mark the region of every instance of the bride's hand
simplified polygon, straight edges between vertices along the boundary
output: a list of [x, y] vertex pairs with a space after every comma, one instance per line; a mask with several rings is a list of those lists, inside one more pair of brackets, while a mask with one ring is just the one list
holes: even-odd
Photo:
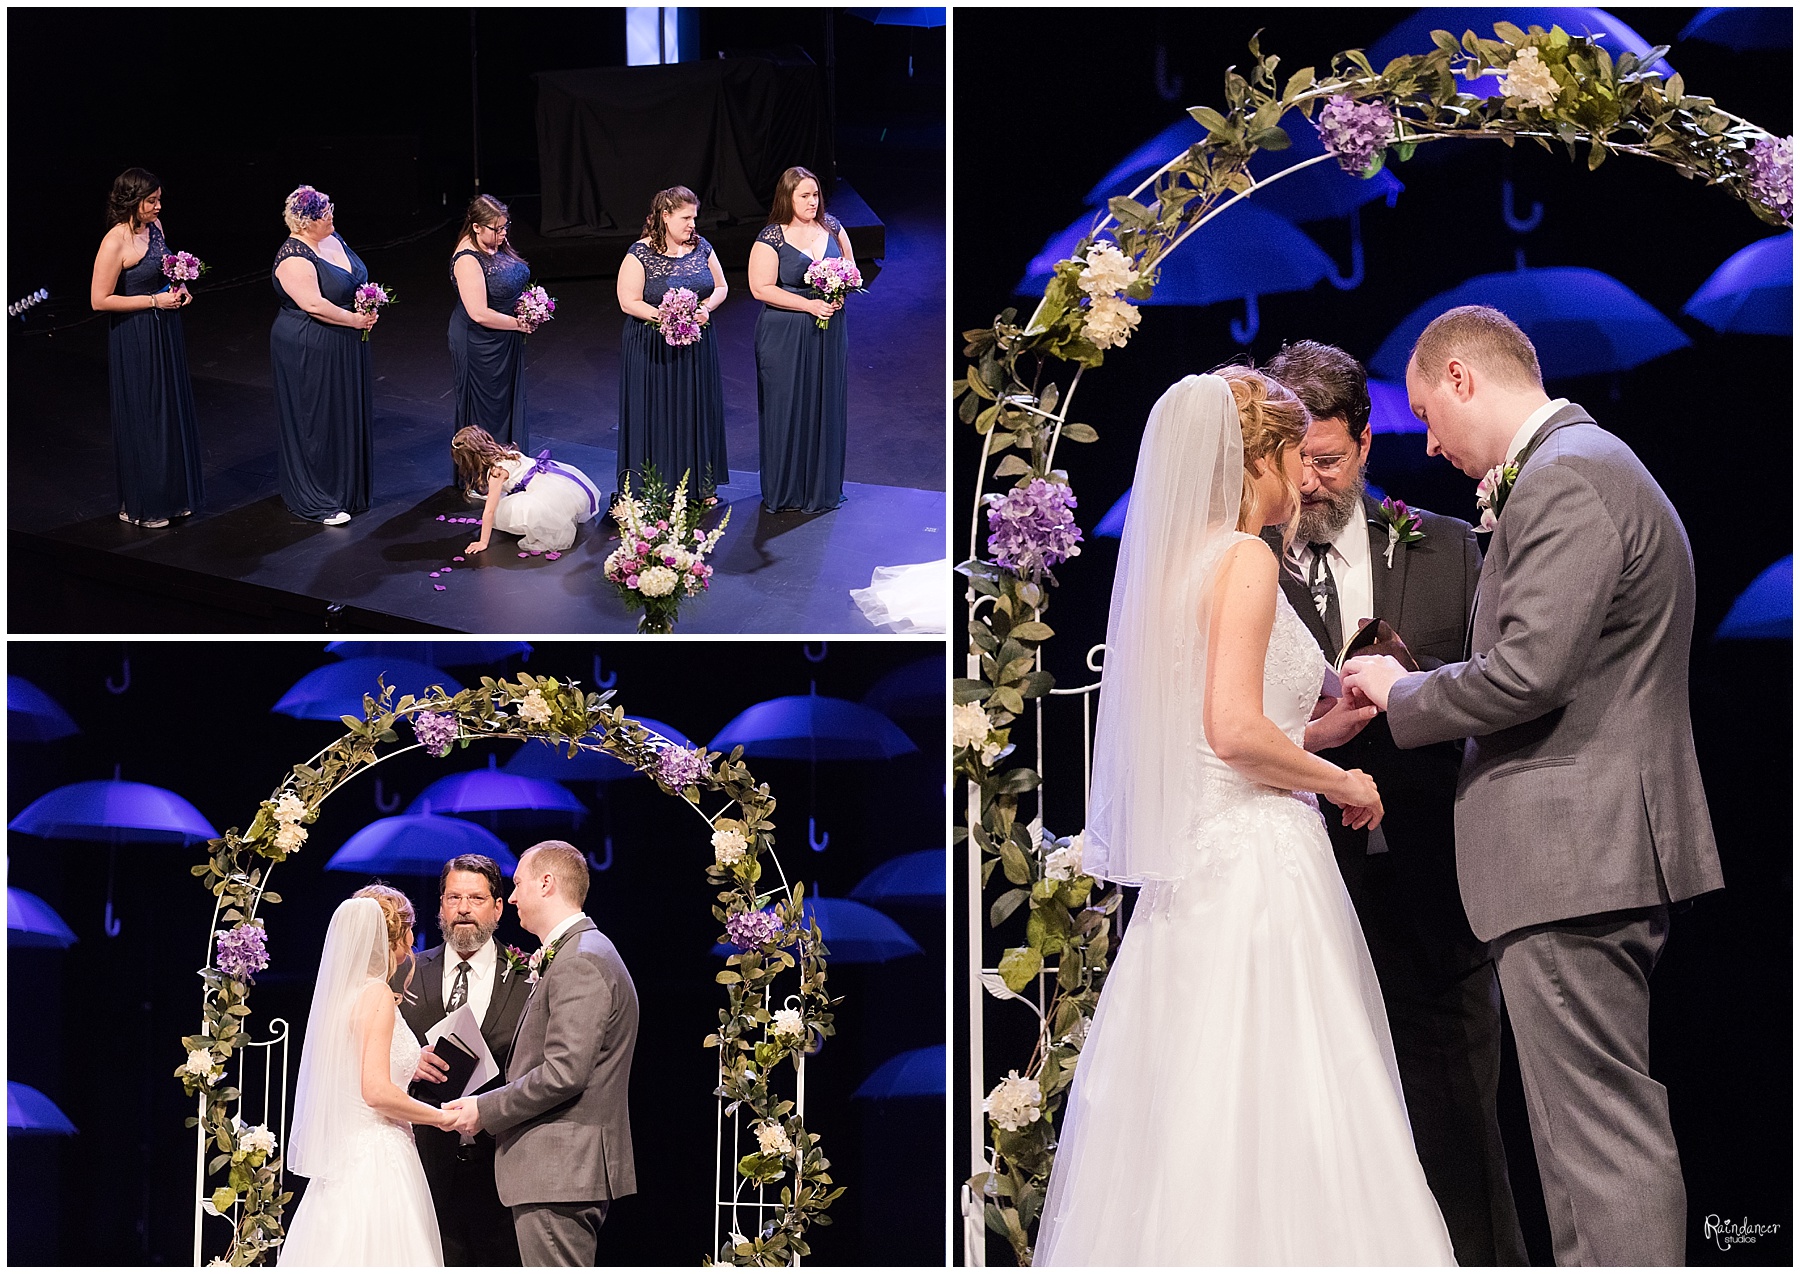
[[1344, 826], [1361, 829], [1378, 827], [1385, 813], [1376, 783], [1367, 773], [1359, 769], [1346, 770], [1335, 792], [1322, 793], [1342, 810]]
[[1307, 751], [1316, 752], [1339, 747], [1356, 737], [1378, 712], [1375, 706], [1364, 701], [1358, 704], [1354, 696], [1347, 695], [1339, 698], [1321, 698], [1313, 716], [1305, 729], [1304, 744]]

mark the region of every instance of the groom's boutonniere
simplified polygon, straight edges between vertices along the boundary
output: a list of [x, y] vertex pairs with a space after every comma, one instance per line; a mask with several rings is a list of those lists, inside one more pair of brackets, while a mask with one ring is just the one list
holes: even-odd
[[541, 978], [567, 938], [566, 934], [548, 947], [541, 947], [529, 956], [527, 962], [529, 972], [528, 983], [533, 986]]
[[514, 974], [528, 974], [531, 968], [530, 959], [519, 947], [508, 945], [499, 949], [498, 955], [503, 967], [502, 980]]
[[1426, 538], [1422, 528], [1422, 518], [1402, 501], [1389, 496], [1380, 503], [1381, 520], [1387, 531], [1388, 541], [1384, 554], [1387, 568], [1392, 569], [1395, 548], [1399, 545], [1419, 542]]
[[1519, 473], [1519, 465], [1515, 462], [1505, 462], [1490, 469], [1479, 482], [1476, 494], [1476, 506], [1480, 513], [1479, 523], [1476, 529], [1481, 532], [1492, 532], [1505, 502]]

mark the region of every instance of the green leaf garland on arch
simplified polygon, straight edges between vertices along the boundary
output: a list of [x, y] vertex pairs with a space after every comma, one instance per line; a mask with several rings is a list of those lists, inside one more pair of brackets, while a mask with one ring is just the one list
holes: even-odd
[[[514, 681], [483, 677], [480, 686], [450, 696], [439, 687], [394, 701], [390, 686], [364, 697], [362, 718], [344, 715], [345, 735], [288, 773], [242, 833], [235, 827], [207, 845], [208, 859], [191, 870], [217, 899], [213, 939], [203, 981], [203, 1027], [180, 1042], [189, 1059], [174, 1072], [200, 1109], [186, 1124], [202, 1126], [214, 1151], [206, 1176], [227, 1173], [210, 1198], [215, 1213], [240, 1208], [226, 1265], [260, 1264], [284, 1240], [283, 1211], [293, 1194], [279, 1190], [281, 1155], [267, 1131], [243, 1127], [229, 1114], [240, 1093], [224, 1082], [225, 1065], [244, 1043], [255, 964], [236, 959], [246, 929], [258, 930], [248, 944], [262, 951], [260, 906], [281, 901], [267, 886], [273, 866], [301, 849], [324, 801], [359, 772], [420, 746], [438, 756], [480, 739], [541, 739], [576, 753], [601, 750], [644, 774], [695, 810], [711, 829], [713, 856], [705, 875], [718, 890], [713, 915], [722, 923], [748, 913], [767, 912], [766, 938], [729, 959], [719, 976], [728, 1000], [704, 1046], [720, 1051], [721, 1097], [740, 1104], [784, 1151], [747, 1156], [739, 1171], [758, 1185], [794, 1177], [780, 1190], [782, 1208], [753, 1236], [736, 1236], [705, 1262], [779, 1266], [810, 1252], [804, 1236], [838, 1196], [818, 1140], [771, 1084], [778, 1069], [835, 1032], [825, 977], [827, 950], [816, 924], [803, 914], [804, 884], [762, 889], [763, 868], [773, 859], [774, 799], [743, 763], [741, 747], [728, 755], [674, 748], [609, 704], [613, 694], [584, 693], [577, 682], [520, 674]], [[788, 1008], [772, 1014], [765, 1002], [775, 980], [796, 969], [801, 983]], [[708, 815], [700, 805], [706, 793], [725, 798], [719, 812]], [[417, 741], [383, 752], [383, 746], [399, 744], [401, 723], [410, 725]]]
[[[1075, 505], [1067, 471], [1055, 466], [1061, 442], [1094, 443], [1098, 433], [1070, 415], [1081, 376], [1128, 343], [1168, 255], [1232, 204], [1312, 164], [1334, 161], [1366, 178], [1424, 145], [1451, 139], [1483, 139], [1563, 150], [1592, 170], [1614, 155], [1640, 156], [1727, 191], [1770, 225], [1792, 226], [1791, 144], [1689, 92], [1681, 78], [1648, 70], [1668, 49], [1613, 57], [1591, 37], [1501, 22], [1490, 39], [1435, 30], [1433, 52], [1396, 58], [1377, 71], [1359, 49], [1334, 56], [1327, 76], [1309, 66], [1278, 80], [1278, 59], [1250, 40], [1250, 72], [1226, 71], [1223, 110], [1200, 105], [1189, 112], [1207, 136], [1174, 156], [1128, 196], [1112, 198], [1024, 322], [1009, 308], [989, 326], [963, 332], [966, 372], [951, 384], [959, 420], [983, 436], [968, 555], [969, 675], [955, 682], [954, 765], [969, 785], [968, 825], [956, 828], [955, 844], [972, 839], [982, 855], [984, 887], [998, 865], [1010, 887], [991, 900], [990, 925], [996, 929], [1029, 903], [1025, 945], [1008, 949], [994, 995], [1021, 991], [1054, 956], [1065, 972], [1023, 1076], [1014, 1072], [988, 1096], [990, 1165], [968, 1182], [991, 1230], [1009, 1239], [1020, 1265], [1028, 1263], [1055, 1151], [1055, 1116], [1076, 1066], [1085, 1026], [1104, 976], [1115, 889], [1102, 904], [1088, 903], [1089, 879], [1048, 876], [1048, 858], [1072, 844], [1017, 820], [1019, 800], [1040, 785], [1034, 769], [1011, 763], [1013, 725], [1055, 686], [1043, 663], [1053, 564], [1076, 555], [1075, 533], [1056, 507]], [[1258, 181], [1248, 172], [1252, 156], [1291, 144], [1283, 122], [1293, 110], [1318, 121], [1327, 152]], [[984, 557], [979, 551], [983, 508], [1018, 518], [1004, 546]], [[1475, 98], [1458, 84], [1489, 74], [1501, 76], [1501, 95]], [[1008, 496], [983, 494], [987, 478], [1013, 479]], [[1073, 365], [1065, 387], [1057, 382], [1056, 364]]]

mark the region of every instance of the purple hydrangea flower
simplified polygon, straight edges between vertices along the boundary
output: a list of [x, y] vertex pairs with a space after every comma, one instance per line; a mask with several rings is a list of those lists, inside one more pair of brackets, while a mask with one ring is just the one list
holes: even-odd
[[731, 944], [741, 949], [750, 950], [774, 941], [780, 937], [784, 928], [782, 921], [773, 908], [758, 911], [738, 913], [729, 917], [726, 923], [726, 936]]
[[1335, 156], [1344, 171], [1360, 176], [1366, 173], [1377, 155], [1394, 137], [1396, 126], [1395, 116], [1387, 104], [1381, 101], [1358, 102], [1346, 96], [1330, 97], [1319, 112], [1317, 130], [1326, 149]]
[[228, 977], [239, 980], [252, 980], [252, 975], [268, 967], [270, 962], [266, 947], [265, 931], [259, 926], [246, 922], [220, 935], [216, 943], [215, 966]]
[[1793, 209], [1792, 138], [1765, 137], [1756, 142], [1749, 153], [1750, 193], [1757, 202], [1791, 220]]
[[669, 788], [679, 789], [698, 782], [710, 772], [703, 749], [688, 749], [671, 745], [660, 752], [656, 770], [657, 774]]
[[453, 714], [439, 714], [420, 712], [413, 717], [412, 725], [415, 736], [433, 756], [442, 757], [447, 756], [459, 733], [459, 719]]
[[302, 186], [295, 191], [289, 202], [289, 209], [297, 217], [308, 220], [316, 220], [323, 217], [329, 205], [329, 197], [309, 186]]
[[1077, 500], [1068, 485], [1037, 478], [1024, 487], [1015, 487], [1001, 496], [988, 496], [989, 550], [998, 564], [1021, 575], [1037, 577], [1049, 568], [1079, 554], [1082, 533], [1070, 511], [1077, 507]]

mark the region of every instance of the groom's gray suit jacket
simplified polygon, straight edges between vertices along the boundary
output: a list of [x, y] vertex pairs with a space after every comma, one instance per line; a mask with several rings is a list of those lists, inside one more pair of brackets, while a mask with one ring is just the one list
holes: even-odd
[[1388, 714], [1393, 741], [1405, 748], [1466, 736], [1455, 814], [1459, 885], [1472, 930], [1483, 942], [1530, 925], [1684, 899], [1724, 885], [1692, 737], [1687, 680], [1695, 594], [1691, 549], [1677, 513], [1655, 480], [1627, 446], [1573, 403], [1550, 416], [1529, 446], [1482, 565], [1467, 661], [1403, 677], [1391, 691]]
[[477, 1096], [481, 1127], [496, 1136], [495, 1177], [501, 1202], [507, 1205], [613, 1200], [637, 1192], [628, 1103], [628, 1082], [638, 1023], [638, 1005], [634, 985], [613, 943], [584, 915], [567, 933], [526, 1003], [514, 1038], [505, 1086]]

